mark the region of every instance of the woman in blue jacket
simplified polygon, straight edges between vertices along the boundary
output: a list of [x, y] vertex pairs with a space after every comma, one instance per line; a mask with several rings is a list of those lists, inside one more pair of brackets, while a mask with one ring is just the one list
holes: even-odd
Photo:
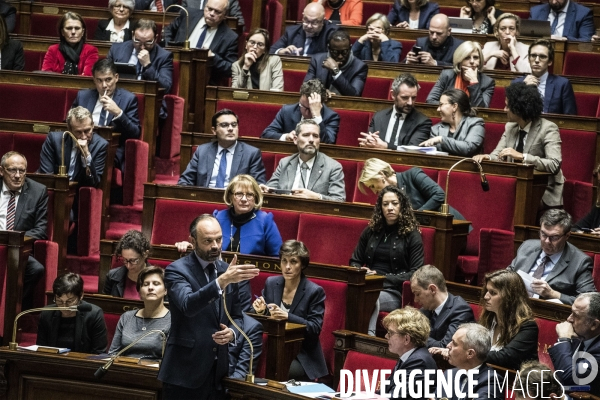
[[402, 44], [395, 40], [389, 39], [390, 27], [390, 23], [384, 14], [376, 13], [368, 19], [366, 23], [367, 33], [359, 38], [352, 46], [352, 51], [354, 56], [364, 61], [378, 61], [393, 62], [398, 63], [402, 49]]

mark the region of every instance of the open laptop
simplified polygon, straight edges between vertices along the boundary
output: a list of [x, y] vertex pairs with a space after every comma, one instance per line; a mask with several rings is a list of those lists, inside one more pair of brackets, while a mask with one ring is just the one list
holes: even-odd
[[468, 34], [473, 33], [473, 21], [469, 18], [465, 18], [449, 17], [449, 23], [453, 34], [454, 33], [466, 33]]
[[551, 37], [551, 27], [549, 21], [528, 20], [521, 19], [520, 28], [520, 36], [537, 37]]

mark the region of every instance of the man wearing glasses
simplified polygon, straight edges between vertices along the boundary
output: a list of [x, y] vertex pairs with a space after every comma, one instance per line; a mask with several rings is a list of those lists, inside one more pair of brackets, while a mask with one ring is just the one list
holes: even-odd
[[232, 63], [237, 60], [238, 42], [238, 35], [228, 27], [225, 21], [229, 5], [228, 0], [208, 0], [203, 10], [188, 8], [189, 18], [189, 27], [186, 27], [187, 15], [183, 12], [164, 30], [165, 44], [173, 41], [180, 44], [189, 39], [191, 48], [209, 49], [209, 55], [211, 59], [211, 75], [209, 81], [209, 85], [217, 86], [231, 76]]
[[299, 102], [292, 104], [284, 105], [270, 125], [265, 130], [261, 135], [262, 138], [274, 139], [284, 141], [294, 141], [297, 137], [295, 129], [297, 124], [302, 120], [311, 119], [315, 121], [319, 126], [320, 130], [320, 141], [324, 143], [335, 144], [339, 128], [340, 118], [336, 112], [327, 107], [324, 103], [327, 98], [326, 90], [323, 84], [317, 79], [313, 79], [303, 83], [300, 89], [300, 98]]
[[350, 37], [347, 31], [343, 30], [337, 30], [331, 36], [328, 43], [328, 52], [314, 55], [310, 62], [309, 69], [304, 81], [316, 78], [320, 80], [324, 83], [329, 95], [357, 96], [361, 96], [363, 91], [368, 71], [367, 65], [361, 60], [355, 57], [351, 52]]
[[321, 4], [311, 2], [304, 8], [302, 24], [293, 26], [287, 27], [285, 32], [276, 43], [271, 46], [270, 53], [280, 55], [303, 56], [308, 56], [327, 51], [327, 41], [331, 33], [337, 29], [337, 26], [329, 21], [325, 20], [325, 9]]
[[549, 73], [549, 67], [553, 64], [554, 50], [553, 45], [551, 41], [547, 39], [539, 39], [530, 45], [528, 53], [529, 62], [531, 67], [532, 73], [524, 77], [517, 78], [512, 82], [525, 82], [526, 84], [536, 86], [543, 100], [543, 113], [562, 114], [577, 115], [577, 107], [573, 89], [571, 83], [567, 78]]
[[216, 141], [198, 146], [190, 162], [178, 181], [178, 185], [206, 187], [213, 188], [225, 188], [233, 177], [240, 174], [249, 174], [260, 184], [266, 182], [266, 174], [260, 150], [247, 144], [238, 141], [238, 117], [232, 110], [222, 109], [212, 117], [212, 132], [215, 136]]
[[549, 300], [555, 299], [565, 304], [572, 305], [578, 295], [583, 293], [596, 291], [592, 275], [593, 264], [591, 258], [568, 242], [572, 223], [571, 216], [565, 211], [561, 209], [550, 209], [544, 213], [540, 220], [540, 241], [533, 239], [525, 241], [519, 248], [516, 256], [508, 268], [531, 276], [532, 282], [527, 288], [532, 297]]
[[[47, 239], [47, 210], [48, 196], [46, 187], [26, 177], [27, 161], [24, 155], [11, 151], [3, 155], [0, 164], [0, 175], [2, 179], [2, 191], [0, 195], [0, 230], [25, 231], [25, 235], [40, 240]], [[23, 297], [22, 310], [32, 308], [34, 288], [44, 272], [44, 267], [33, 257], [29, 255], [23, 278]]]
[[[110, 49], [107, 58], [116, 63], [125, 63], [136, 66], [136, 78], [140, 80], [157, 81], [160, 87], [165, 89], [165, 94], [170, 93], [172, 85], [173, 65], [173, 54], [157, 45], [157, 29], [155, 21], [144, 19], [139, 19], [133, 26], [133, 40], [113, 44]], [[164, 99], [163, 101], [159, 116], [164, 121], [167, 117], [166, 104]]]

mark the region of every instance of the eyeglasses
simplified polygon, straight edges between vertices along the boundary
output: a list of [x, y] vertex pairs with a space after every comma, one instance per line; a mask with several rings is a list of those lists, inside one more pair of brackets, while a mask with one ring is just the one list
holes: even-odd
[[118, 257], [117, 260], [124, 265], [130, 264], [131, 265], [137, 265], [140, 261], [142, 259], [138, 258], [128, 259], [122, 257]]
[[542, 61], [548, 60], [549, 56], [544, 54], [539, 54], [533, 53], [528, 55], [531, 60], [534, 60], [538, 58]]
[[77, 297], [73, 297], [69, 298], [65, 301], [56, 298], [56, 295], [54, 298], [54, 303], [59, 307], [70, 307], [76, 305], [81, 300]]
[[468, 0], [468, 3], [471, 4], [483, 2], [483, 0]]
[[136, 39], [133, 39], [134, 46], [135, 45], [142, 45], [146, 47], [152, 46], [154, 44], [155, 40], [148, 41], [144, 42], [142, 42]]
[[556, 242], [566, 235], [567, 234], [560, 235], [556, 235], [550, 236], [546, 234], [541, 230], [540, 229], [539, 234], [540, 238], [545, 241], [545, 240], [549, 240], [552, 243]]
[[345, 56], [349, 54], [351, 49], [338, 50], [334, 50], [330, 49], [329, 51], [332, 56]]
[[402, 333], [400, 332], [388, 330], [386, 330], [386, 336], [391, 337], [396, 334], [398, 335], [402, 335]]
[[218, 123], [217, 126], [221, 128], [226, 129], [230, 127], [234, 128], [238, 127], [238, 122], [230, 122], [232, 123], [225, 122], [221, 122], [223, 123]]
[[119, 5], [114, 5], [113, 8], [116, 9], [125, 9], [130, 10], [129, 8], [122, 4], [117, 4]]
[[312, 21], [305, 18], [303, 18], [303, 22], [302, 20], [303, 25], [316, 27], [322, 24], [324, 20], [323, 19], [317, 20], [312, 20]]
[[235, 192], [234, 194], [233, 192], [234, 197], [239, 200], [243, 199], [244, 195], [245, 196], [247, 200], [253, 200], [255, 197], [254, 193]]
[[4, 168], [4, 169], [10, 176], [14, 176], [18, 174], [23, 175], [27, 174], [25, 169], [8, 168]]
[[249, 40], [248, 43], [251, 47], [264, 48], [265, 48], [265, 43], [260, 42], [256, 42], [252, 40]]

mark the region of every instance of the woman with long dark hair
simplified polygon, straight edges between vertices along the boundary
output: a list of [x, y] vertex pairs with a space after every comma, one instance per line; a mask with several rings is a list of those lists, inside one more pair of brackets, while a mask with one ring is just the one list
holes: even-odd
[[473, 33], [478, 34], [493, 34], [493, 28], [497, 19], [503, 12], [495, 8], [495, 0], [465, 0], [467, 6], [463, 6], [460, 11], [460, 18], [469, 18], [473, 20]]
[[283, 91], [284, 85], [283, 79], [282, 64], [278, 55], [270, 54], [270, 38], [268, 30], [258, 28], [251, 31], [248, 36], [244, 54], [240, 57], [238, 61], [232, 64], [232, 88], [242, 88], [266, 90]]

